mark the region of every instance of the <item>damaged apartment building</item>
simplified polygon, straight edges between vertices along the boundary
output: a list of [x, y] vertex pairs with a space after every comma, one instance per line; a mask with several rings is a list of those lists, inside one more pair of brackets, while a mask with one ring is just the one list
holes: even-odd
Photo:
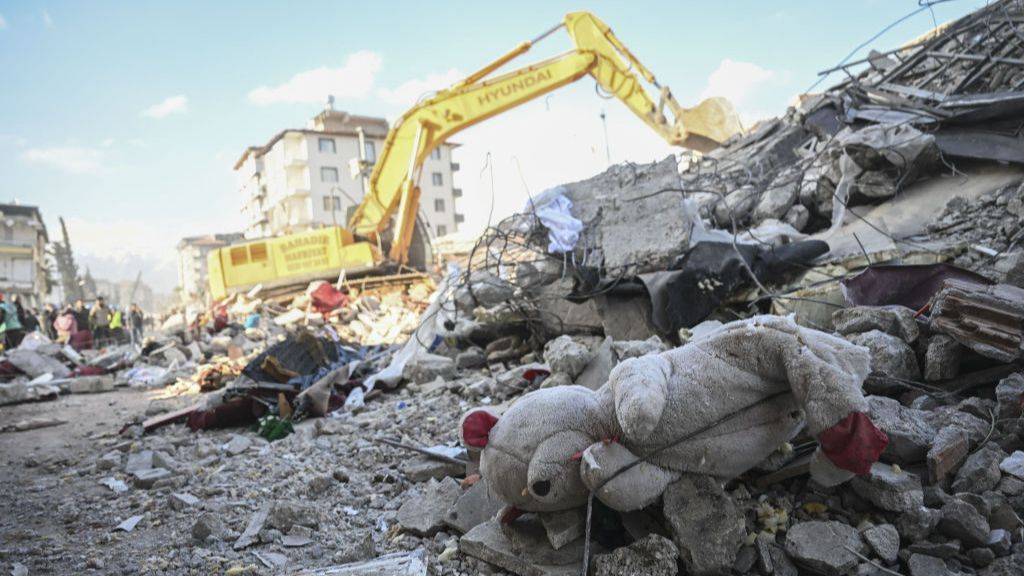
[[[189, 322], [175, 314], [139, 349], [76, 350], [35, 336], [2, 357], [0, 440], [19, 489], [0, 493], [0, 559], [20, 574], [72, 569], [99, 573], [516, 576], [831, 575], [1006, 576], [1024, 571], [1024, 144], [1021, 139], [1024, 75], [1024, 7], [1015, 0], [995, 1], [904, 46], [838, 67], [842, 80], [705, 154], [683, 154], [648, 164], [628, 164], [536, 194], [527, 210], [492, 225], [450, 274], [393, 285], [351, 279], [313, 283], [298, 294], [235, 293]], [[329, 128], [285, 132], [239, 160], [245, 194], [266, 195], [266, 225], [290, 225], [270, 210], [286, 197], [310, 212], [333, 193], [308, 181], [334, 166], [341, 183], [356, 128]], [[26, 437], [59, 439], [46, 454], [23, 448]], [[362, 139], [380, 146], [384, 128], [367, 120]], [[273, 181], [290, 182], [305, 193], [272, 196]], [[453, 191], [424, 189], [425, 209]], [[67, 418], [75, 404], [90, 412], [88, 419]], [[364, 121], [328, 110], [321, 117]]]
[[[246, 227], [244, 233], [246, 238], [260, 238], [306, 231], [324, 226], [345, 226], [366, 193], [364, 180], [383, 147], [390, 126], [385, 119], [351, 114], [333, 109], [332, 97], [324, 110], [312, 119], [304, 129], [286, 129], [276, 134], [264, 145], [247, 148], [234, 165]], [[456, 210], [455, 204], [462, 191], [454, 185], [454, 176], [459, 166], [452, 158], [452, 152], [458, 145], [448, 143], [438, 148], [424, 164], [421, 185], [422, 193], [420, 217], [431, 239], [455, 232], [465, 217]]]

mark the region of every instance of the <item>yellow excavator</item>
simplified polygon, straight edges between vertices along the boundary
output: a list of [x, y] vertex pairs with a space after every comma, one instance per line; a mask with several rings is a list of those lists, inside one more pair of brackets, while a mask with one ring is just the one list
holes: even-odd
[[[334, 227], [231, 246], [210, 252], [208, 259], [211, 295], [218, 300], [233, 291], [246, 290], [256, 285], [294, 284], [317, 277], [329, 277], [343, 270], [350, 274], [378, 270], [388, 264], [403, 266], [408, 261], [420, 196], [418, 180], [424, 160], [451, 136], [473, 125], [590, 75], [602, 90], [618, 98], [643, 121], [670, 144], [707, 152], [742, 130], [731, 104], [723, 98], [708, 98], [692, 109], [680, 106], [667, 88], [628, 50], [605, 23], [589, 12], [568, 13], [562, 22], [532, 40], [527, 41], [462, 80], [415, 105], [393, 124], [371, 173], [365, 195], [346, 228]], [[495, 72], [561, 28], [565, 28], [575, 46], [566, 53], [502, 74]], [[642, 84], [641, 79], [658, 90], [658, 101], [654, 100]]]

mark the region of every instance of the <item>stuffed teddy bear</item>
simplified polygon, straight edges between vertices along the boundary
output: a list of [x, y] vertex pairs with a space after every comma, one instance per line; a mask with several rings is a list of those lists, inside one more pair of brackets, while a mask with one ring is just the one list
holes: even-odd
[[608, 506], [619, 511], [635, 510], [656, 502], [668, 485], [686, 474], [706, 475], [724, 482], [759, 464], [806, 426], [820, 443], [811, 465], [812, 478], [826, 485], [836, 485], [856, 475], [866, 475], [889, 441], [864, 413], [868, 408], [860, 387], [871, 369], [868, 350], [828, 334], [799, 326], [791, 317], [760, 316], [728, 324], [680, 348], [624, 361], [611, 371], [608, 382], [595, 391], [581, 386], [560, 386], [535, 390], [516, 400], [500, 418], [483, 408], [468, 412], [459, 427], [465, 445], [481, 449], [481, 473], [511, 512], [558, 512], [585, 504], [591, 491]]

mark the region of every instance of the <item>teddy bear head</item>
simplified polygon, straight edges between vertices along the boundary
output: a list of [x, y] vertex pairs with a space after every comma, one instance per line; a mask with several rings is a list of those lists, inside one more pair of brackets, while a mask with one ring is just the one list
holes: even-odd
[[601, 427], [593, 391], [579, 386], [561, 386], [531, 392], [516, 400], [500, 418], [485, 409], [473, 410], [464, 416], [461, 428], [464, 445], [481, 448], [481, 473], [494, 493], [507, 504], [525, 512], [551, 512], [571, 509], [586, 503], [588, 493], [580, 474], [580, 456], [586, 448], [598, 441]]

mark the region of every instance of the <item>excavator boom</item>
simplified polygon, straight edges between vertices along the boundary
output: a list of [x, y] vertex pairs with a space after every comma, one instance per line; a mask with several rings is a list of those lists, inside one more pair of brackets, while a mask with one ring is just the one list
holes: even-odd
[[[607, 92], [615, 96], [670, 144], [706, 151], [742, 130], [729, 102], [719, 98], [707, 99], [694, 109], [684, 109], [675, 100], [667, 88], [659, 85], [654, 75], [635, 58], [604, 22], [588, 12], [575, 12], [567, 15], [562, 23], [531, 41], [524, 42], [506, 54], [459, 82], [411, 108], [392, 126], [369, 179], [367, 192], [348, 225], [355, 234], [377, 243], [397, 212], [389, 258], [402, 265], [406, 261], [419, 201], [419, 188], [415, 181], [425, 160], [432, 151], [457, 132], [589, 75]], [[497, 76], [491, 75], [560, 27], [565, 27], [576, 48], [561, 55]], [[641, 78], [660, 90], [659, 99], [656, 103], [640, 82]], [[665, 118], [666, 107], [673, 120]]]

